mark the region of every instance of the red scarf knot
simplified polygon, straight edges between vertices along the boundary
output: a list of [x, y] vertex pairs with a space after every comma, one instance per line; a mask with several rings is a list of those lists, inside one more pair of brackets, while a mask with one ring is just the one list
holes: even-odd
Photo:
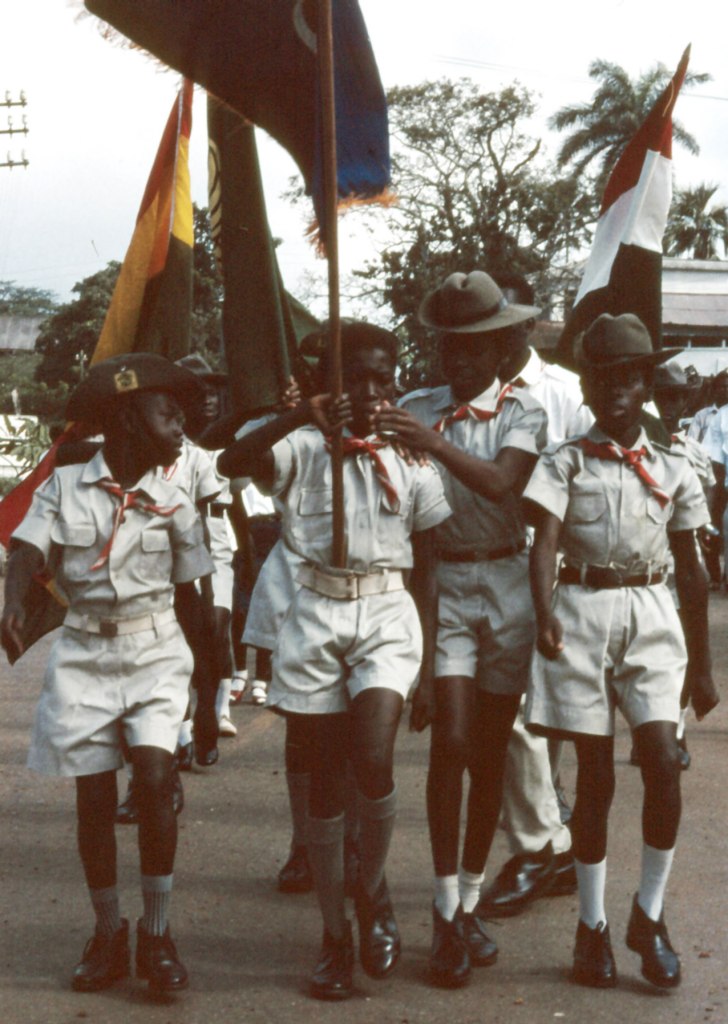
[[602, 459], [613, 461], [624, 461], [637, 475], [643, 483], [652, 493], [662, 508], [666, 507], [671, 501], [670, 496], [665, 492], [648, 472], [640, 460], [647, 454], [647, 450], [644, 446], [639, 449], [626, 449], [612, 442], [602, 442], [598, 443], [591, 441], [587, 438], [580, 439], [580, 445], [587, 455]]
[[[366, 455], [371, 461], [374, 467], [376, 478], [383, 490], [388, 508], [395, 514], [400, 511], [400, 499], [389, 474], [386, 466], [378, 451], [389, 446], [389, 442], [384, 440], [370, 441], [346, 435], [343, 439], [343, 455]], [[327, 447], [330, 451], [330, 443], [327, 442]]]
[[119, 506], [115, 509], [111, 536], [101, 552], [91, 571], [101, 568], [109, 559], [112, 547], [120, 527], [125, 520], [125, 512], [133, 507], [142, 511], [167, 517], [171, 516], [182, 505], [168, 506], [160, 506], [140, 500], [141, 490], [127, 491], [110, 478], [106, 477], [96, 482], [97, 486], [101, 487], [111, 496], [119, 501]]
[[443, 433], [446, 427], [453, 423], [470, 418], [480, 421], [489, 421], [495, 418], [502, 410], [506, 396], [513, 391], [513, 384], [506, 384], [499, 394], [493, 411], [479, 409], [471, 404], [465, 404], [457, 408], [454, 412], [443, 417], [432, 428], [439, 433]]

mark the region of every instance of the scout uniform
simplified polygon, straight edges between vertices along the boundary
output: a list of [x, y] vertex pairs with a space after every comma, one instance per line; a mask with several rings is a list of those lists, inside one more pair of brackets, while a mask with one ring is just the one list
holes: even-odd
[[70, 603], [63, 629], [53, 645], [37, 712], [29, 765], [48, 774], [85, 775], [121, 768], [121, 734], [128, 746], [150, 745], [174, 752], [186, 705], [192, 658], [172, 609], [174, 584], [191, 581], [212, 571], [198, 514], [185, 494], [150, 470], [132, 492], [118, 493], [101, 451], [88, 463], [60, 468], [36, 493], [30, 511], [12, 536], [39, 549]]
[[[525, 527], [519, 500], [511, 496], [498, 505], [468, 488], [442, 466], [438, 466], [453, 515], [437, 531], [438, 558], [439, 614], [435, 677], [462, 676], [475, 679], [480, 687], [493, 694], [514, 695], [525, 689], [528, 665], [534, 638], [534, 616], [528, 581], [528, 562]], [[459, 406], [449, 386], [416, 391], [402, 399], [401, 405], [427, 426], [440, 430], [452, 444], [483, 460], [493, 460], [505, 446], [537, 455], [546, 443], [546, 413], [538, 402], [521, 389], [501, 386], [497, 381], [466, 406]]]
[[305, 558], [296, 578], [300, 586], [282, 626], [273, 662], [273, 677], [267, 704], [292, 712], [328, 714], [346, 711], [350, 699], [369, 687], [388, 687], [406, 697], [416, 677], [421, 659], [421, 628], [414, 602], [405, 588], [402, 571], [412, 567], [411, 532], [427, 530], [443, 522], [450, 514], [438, 474], [431, 466], [411, 466], [377, 438], [362, 439], [345, 437], [344, 446], [355, 450], [344, 460], [345, 532], [347, 539], [347, 568], [342, 570], [331, 569], [331, 459], [325, 440], [316, 426], [300, 427], [272, 448], [276, 468], [271, 493], [284, 503], [284, 542]]
[[688, 458], [680, 451], [650, 441], [643, 430], [630, 453], [621, 450], [595, 426], [582, 439], [571, 439], [541, 457], [523, 496], [563, 521], [559, 547], [564, 556], [552, 605], [563, 627], [563, 650], [553, 662], [534, 652], [525, 719], [533, 730], [611, 736], [614, 731], [614, 704], [616, 700], [632, 729], [654, 720], [677, 722], [687, 657], [681, 625], [667, 586], [668, 532], [697, 529], [710, 521], [702, 489]]

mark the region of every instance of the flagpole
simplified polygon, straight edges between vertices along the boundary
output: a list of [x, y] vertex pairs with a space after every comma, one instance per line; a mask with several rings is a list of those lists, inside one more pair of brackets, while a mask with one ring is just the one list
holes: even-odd
[[[336, 138], [336, 122], [334, 94], [333, 41], [331, 0], [318, 0], [317, 45], [319, 77], [321, 97], [323, 178], [325, 215], [324, 237], [328, 266], [330, 392], [336, 400], [342, 395], [342, 378], [339, 291], [338, 233], [337, 214], [338, 200]], [[344, 569], [346, 562], [344, 527], [343, 450], [341, 427], [333, 435], [331, 441], [332, 481], [332, 565]]]

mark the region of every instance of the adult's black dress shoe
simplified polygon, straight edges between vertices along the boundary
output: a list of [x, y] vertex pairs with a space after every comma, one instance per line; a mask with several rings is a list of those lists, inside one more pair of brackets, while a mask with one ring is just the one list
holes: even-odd
[[306, 845], [296, 845], [291, 847], [290, 855], [278, 874], [277, 887], [280, 892], [287, 893], [304, 893], [312, 891], [314, 885]]
[[191, 771], [194, 757], [194, 747], [191, 740], [189, 743], [178, 746], [175, 758], [176, 766], [178, 771]]
[[370, 897], [359, 884], [355, 898], [355, 907], [359, 929], [359, 950], [362, 967], [370, 977], [381, 979], [389, 975], [398, 961], [401, 953], [401, 943], [399, 931], [394, 916], [385, 877], [383, 877], [375, 893]]
[[449, 922], [443, 918], [433, 903], [433, 935], [429, 966], [429, 978], [434, 985], [447, 988], [456, 988], [464, 986], [469, 980], [471, 972], [471, 961], [464, 935], [463, 911], [459, 906], [453, 920]]
[[334, 939], [326, 929], [324, 931], [321, 954], [311, 979], [310, 990], [312, 996], [317, 999], [335, 1001], [349, 998], [353, 993], [353, 973], [354, 953], [351, 924], [347, 921], [345, 933], [340, 940]]
[[650, 919], [639, 904], [635, 894], [626, 936], [626, 943], [629, 949], [642, 955], [642, 975], [654, 985], [664, 988], [676, 987], [680, 984], [681, 976], [680, 961], [670, 942], [663, 913], [657, 922]]
[[183, 990], [188, 987], [188, 974], [178, 955], [168, 927], [162, 936], [148, 935], [140, 919], [137, 926], [136, 971], [137, 977], [147, 980], [151, 992], [162, 994]]
[[476, 912], [483, 919], [513, 916], [520, 913], [535, 899], [544, 894], [551, 882], [555, 869], [555, 859], [550, 841], [542, 850], [535, 852], [525, 852], [514, 856], [505, 864], [492, 884], [481, 897]]
[[572, 849], [554, 856], [554, 871], [550, 881], [543, 894], [550, 897], [555, 896], [570, 895], [576, 892], [578, 886]]
[[81, 992], [95, 992], [109, 987], [117, 980], [127, 977], [130, 972], [130, 958], [128, 928], [128, 920], [122, 919], [121, 926], [113, 936], [107, 937], [96, 934], [87, 942], [81, 959], [74, 969], [72, 980], [72, 989]]
[[463, 926], [463, 934], [472, 966], [489, 966], [496, 961], [498, 954], [498, 948], [496, 942], [485, 932], [485, 922], [474, 913], [463, 912], [462, 922]]
[[614, 987], [617, 983], [617, 972], [611, 945], [609, 927], [606, 922], [602, 922], [595, 928], [589, 928], [583, 921], [579, 920], [575, 942], [573, 968], [573, 980], [580, 985], [601, 988]]
[[116, 824], [121, 825], [137, 825], [139, 820], [139, 812], [137, 792], [134, 785], [133, 775], [129, 780], [126, 795], [123, 801], [118, 805], [115, 820]]

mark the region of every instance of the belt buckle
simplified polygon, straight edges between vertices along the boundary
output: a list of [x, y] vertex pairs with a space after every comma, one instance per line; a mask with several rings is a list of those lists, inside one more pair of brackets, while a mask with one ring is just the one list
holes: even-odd
[[625, 584], [623, 582], [624, 576], [620, 570], [613, 566], [606, 566], [605, 568], [610, 587], [619, 588]]
[[356, 600], [359, 596], [358, 577], [352, 573], [344, 577], [346, 585], [346, 598], [350, 600]]
[[99, 622], [99, 633], [102, 637], [109, 638], [115, 638], [118, 634], [118, 625], [114, 620], [102, 619]]

